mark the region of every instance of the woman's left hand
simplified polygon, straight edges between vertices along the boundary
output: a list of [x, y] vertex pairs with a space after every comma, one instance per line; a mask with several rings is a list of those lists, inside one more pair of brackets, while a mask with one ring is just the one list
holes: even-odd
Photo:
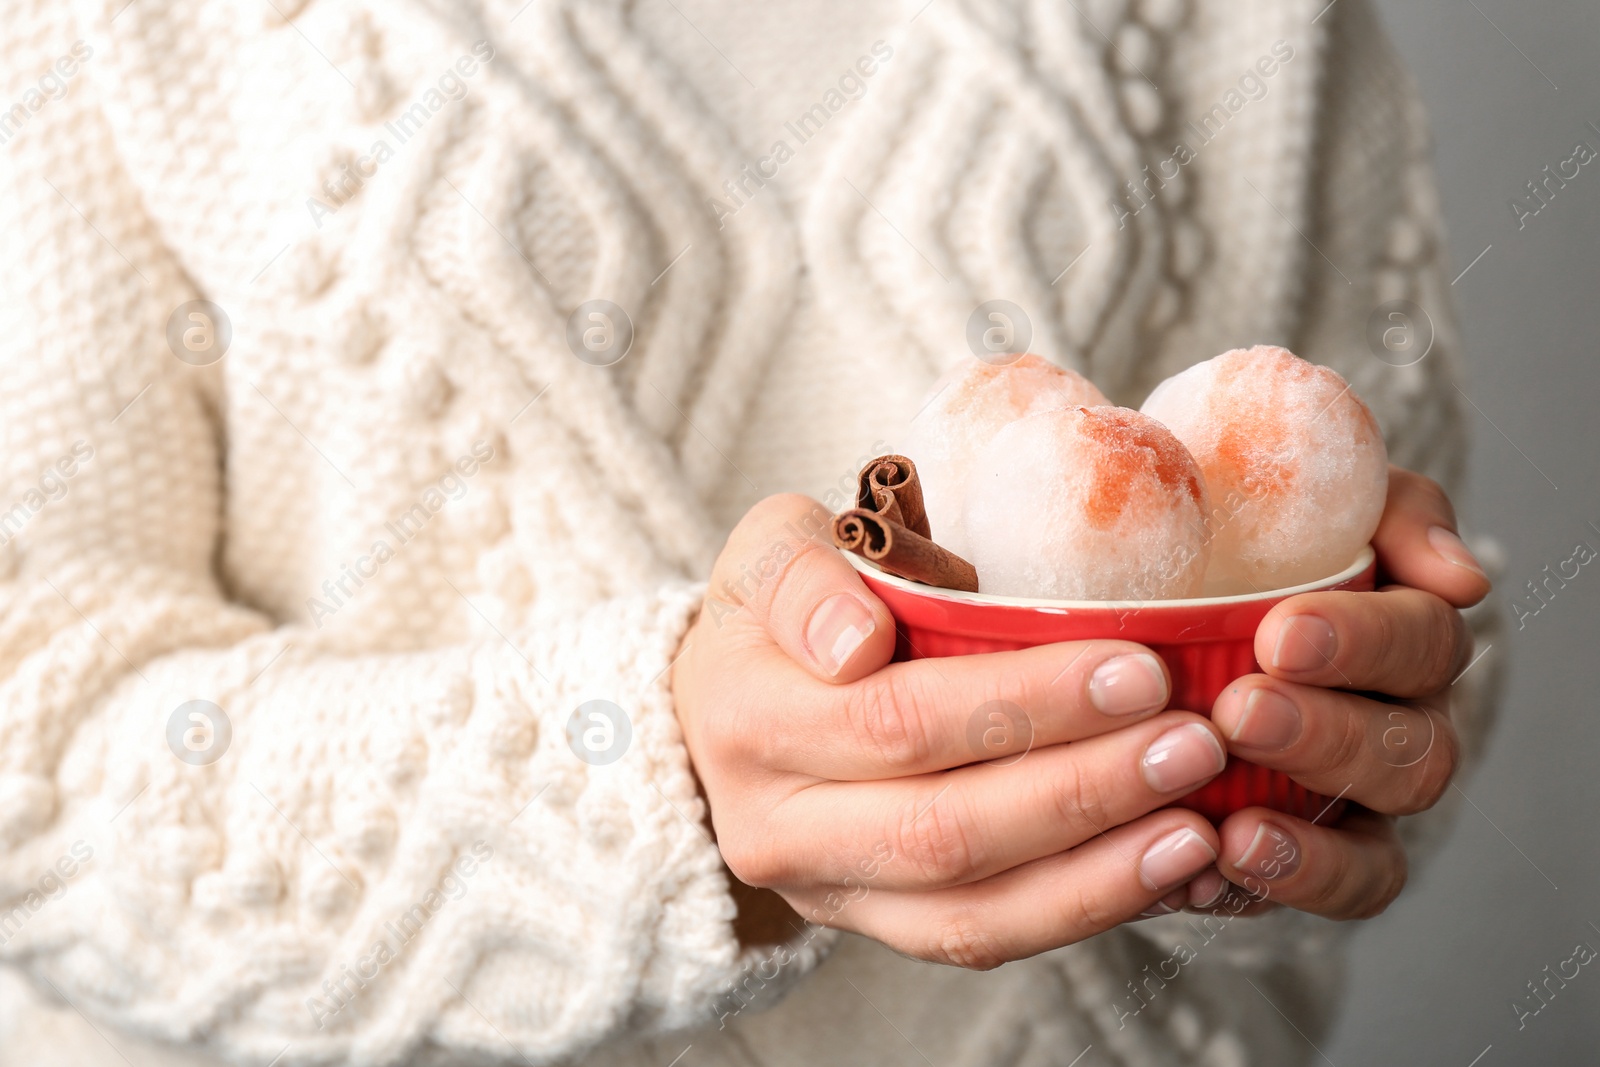
[[1385, 512], [1373, 540], [1382, 586], [1374, 593], [1322, 592], [1291, 597], [1272, 611], [1255, 632], [1255, 653], [1266, 672], [1242, 678], [1218, 698], [1212, 714], [1237, 757], [1285, 772], [1310, 790], [1352, 803], [1334, 826], [1322, 826], [1256, 806], [1231, 815], [1220, 828], [1222, 849], [1215, 870], [1205, 871], [1190, 884], [1190, 908], [1216, 908], [1231, 883], [1248, 888], [1251, 912], [1279, 904], [1338, 920], [1376, 916], [1394, 900], [1406, 882], [1407, 860], [1395, 830], [1395, 818], [1432, 808], [1448, 787], [1458, 764], [1459, 741], [1450, 717], [1449, 688], [1471, 661], [1472, 639], [1459, 610], [1480, 602], [1491, 582], [1457, 535], [1453, 507], [1436, 482], [1392, 466]]

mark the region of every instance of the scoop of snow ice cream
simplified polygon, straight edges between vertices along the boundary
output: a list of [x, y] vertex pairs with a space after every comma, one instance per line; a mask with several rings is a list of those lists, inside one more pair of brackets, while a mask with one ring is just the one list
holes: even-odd
[[921, 479], [932, 537], [937, 543], [970, 560], [961, 516], [969, 477], [975, 454], [1008, 424], [1027, 415], [1050, 410], [1110, 404], [1106, 397], [1086, 377], [1056, 366], [1038, 355], [1026, 354], [1003, 366], [965, 357], [936, 381], [923, 407], [911, 421], [903, 451], [916, 465]]
[[1335, 371], [1304, 361], [1281, 347], [1262, 346], [1225, 353], [1168, 378], [1154, 390], [1140, 410], [1165, 424], [1187, 447], [1203, 471], [1211, 501], [1208, 529], [1213, 539], [1207, 595], [1229, 595], [1281, 588], [1328, 577], [1348, 566], [1377, 529], [1387, 494], [1387, 452], [1380, 430], [1366, 405]]
[[975, 458], [965, 506], [967, 545], [983, 593], [1044, 598], [1095, 600], [1147, 600], [1192, 596], [1200, 590], [1209, 552], [1203, 522], [1208, 500], [1200, 470], [1183, 445], [1161, 423], [1130, 409], [1106, 406], [1049, 411], [1017, 420], [1002, 428]]

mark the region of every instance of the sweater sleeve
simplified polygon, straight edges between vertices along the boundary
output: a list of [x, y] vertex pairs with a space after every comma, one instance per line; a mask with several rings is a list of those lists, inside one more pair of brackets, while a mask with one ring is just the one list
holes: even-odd
[[[1460, 504], [1466, 449], [1460, 339], [1450, 296], [1448, 260], [1433, 170], [1427, 119], [1415, 86], [1394, 53], [1369, 2], [1348, 0], [1328, 14], [1325, 80], [1318, 91], [1315, 166], [1310, 181], [1313, 227], [1306, 232], [1299, 330], [1286, 341], [1307, 358], [1337, 368], [1370, 405], [1384, 428], [1392, 462], [1437, 479]], [[1314, 1041], [1331, 1025], [1343, 977], [1335, 948], [1355, 927], [1280, 908], [1256, 919], [1226, 921], [1224, 931], [1196, 933], [1191, 916], [1168, 916], [1133, 927], [1154, 945], [1158, 960], [1177, 943], [1205, 942], [1195, 967], [1207, 975], [1200, 1014], [1212, 1019], [1232, 996], [1259, 1001], [1265, 989]], [[1483, 756], [1503, 686], [1502, 615], [1493, 598], [1465, 613], [1474, 638], [1471, 665], [1449, 690], [1450, 713], [1461, 743], [1460, 781], [1466, 781]], [[1442, 845], [1460, 809], [1463, 794], [1452, 788], [1431, 811], [1398, 820], [1412, 881]], [[1474, 535], [1469, 520], [1465, 532], [1494, 576], [1494, 545]]]
[[[1436, 479], [1460, 507], [1465, 486], [1468, 405], [1460, 336], [1450, 286], [1452, 273], [1434, 172], [1429, 122], [1416, 86], [1397, 57], [1370, 3], [1352, 3], [1331, 26], [1319, 156], [1326, 166], [1313, 185], [1319, 219], [1316, 240], [1328, 258], [1310, 255], [1303, 344], [1310, 357], [1337, 367], [1370, 404], [1384, 429], [1392, 462]], [[1470, 777], [1486, 747], [1503, 681], [1503, 616], [1494, 597], [1465, 612], [1474, 640], [1468, 666], [1449, 690], [1449, 710], [1461, 743], [1460, 779]], [[1460, 804], [1461, 794], [1452, 789], [1433, 810], [1399, 821], [1414, 873], [1440, 847]], [[1462, 529], [1496, 577], [1498, 551], [1473, 528], [1469, 506]], [[1374, 200], [1386, 210], [1372, 212]]]
[[[174, 357], [168, 317], [195, 296], [118, 165], [104, 118], [69, 91], [0, 154], [0, 427], [0, 958], [99, 1024], [204, 1048], [246, 1063], [398, 1064], [423, 1049], [463, 1058], [566, 1059], [616, 1036], [705, 1022], [741, 967], [724, 870], [708, 834], [671, 705], [667, 672], [700, 596], [696, 585], [670, 582], [489, 639], [394, 654], [319, 651], [315, 635], [236, 600], [217, 575], [228, 429], [217, 414], [215, 372]], [[6, 23], [8, 68], [45, 70], [68, 45], [35, 15]]]

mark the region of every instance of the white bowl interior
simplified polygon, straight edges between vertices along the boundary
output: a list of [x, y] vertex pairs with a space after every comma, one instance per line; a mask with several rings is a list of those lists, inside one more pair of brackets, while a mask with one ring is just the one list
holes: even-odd
[[1370, 565], [1376, 555], [1369, 544], [1364, 547], [1349, 566], [1330, 577], [1289, 587], [1242, 595], [1137, 601], [1064, 600], [1005, 596], [965, 592], [930, 586], [902, 578], [853, 553], [843, 553], [856, 569], [890, 585], [921, 596], [961, 603], [1020, 607], [1049, 612], [1079, 612], [1091, 609], [1134, 609], [1149, 610], [1191, 608], [1211, 608], [1269, 599], [1277, 599], [1335, 586], [1356, 577]]

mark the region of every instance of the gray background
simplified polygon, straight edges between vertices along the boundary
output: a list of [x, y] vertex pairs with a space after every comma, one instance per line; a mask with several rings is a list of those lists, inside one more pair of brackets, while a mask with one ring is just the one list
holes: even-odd
[[[1566, 160], [1580, 139], [1600, 150], [1600, 83], [1600, 8], [1590, 0], [1448, 0], [1428, 3], [1380, 0], [1378, 6], [1430, 109], [1455, 276], [1489, 245], [1493, 247], [1453, 287], [1466, 341], [1466, 392], [1482, 412], [1467, 409], [1472, 437], [1470, 490], [1461, 508], [1472, 529], [1493, 535], [1504, 549], [1506, 568], [1496, 595], [1503, 606], [1546, 566], [1567, 559], [1580, 538], [1600, 549], [1600, 475], [1600, 359], [1600, 159], [1590, 164], [1520, 231], [1509, 203], [1544, 166]], [[1528, 982], [1569, 957], [1580, 939], [1599, 947], [1600, 877], [1600, 719], [1595, 712], [1600, 561], [1595, 561], [1519, 632], [1508, 610], [1511, 683], [1487, 763], [1461, 786], [1480, 811], [1465, 803], [1448, 845], [1391, 910], [1356, 934], [1346, 1014], [1321, 1051], [1333, 1065], [1433, 1064], [1482, 1066], [1600, 1064], [1600, 959], [1586, 968], [1519, 1032], [1511, 1004]]]

